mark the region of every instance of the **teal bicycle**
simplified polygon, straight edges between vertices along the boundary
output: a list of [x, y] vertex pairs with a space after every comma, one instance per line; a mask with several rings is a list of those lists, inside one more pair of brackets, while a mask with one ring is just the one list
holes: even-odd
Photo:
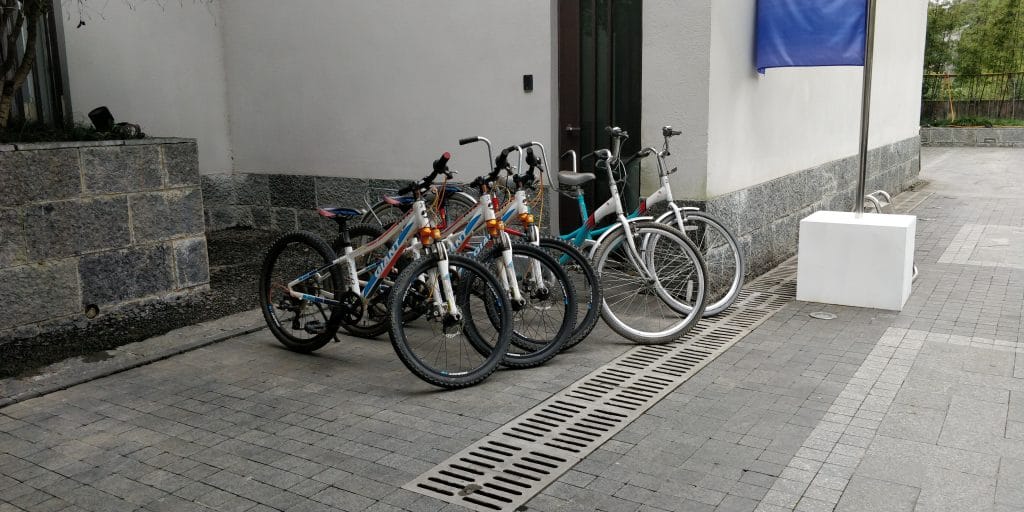
[[[745, 258], [740, 242], [725, 225], [712, 215], [697, 208], [677, 204], [672, 191], [669, 176], [676, 172], [677, 168], [668, 169], [665, 158], [670, 155], [669, 139], [682, 133], [664, 125], [662, 132], [664, 143], [661, 150], [649, 146], [622, 162], [615, 154], [612, 160], [598, 163], [616, 168], [622, 176], [633, 161], [655, 155], [657, 159], [660, 188], [641, 201], [637, 209], [626, 216], [629, 220], [649, 215], [651, 210], [664, 202], [667, 210], [656, 217], [654, 221], [675, 227], [684, 233], [697, 246], [706, 265], [708, 273], [707, 298], [703, 316], [707, 317], [722, 313], [735, 302], [742, 289], [745, 273]], [[577, 190], [577, 197], [581, 218], [588, 219], [585, 225], [561, 237], [579, 247], [595, 244], [603, 234], [615, 226], [593, 229], [588, 227], [601, 219], [602, 215], [598, 210], [593, 218], [589, 217], [582, 193]], [[622, 132], [624, 139], [628, 134]], [[575, 172], [575, 156], [573, 162]]]
[[[606, 129], [612, 138], [612, 150], [603, 149], [595, 152], [598, 167], [608, 173], [610, 198], [588, 216], [581, 186], [595, 179], [594, 173], [577, 172], [575, 153], [571, 151], [573, 171], [558, 172], [558, 183], [577, 195], [583, 225], [560, 238], [573, 245], [587, 248], [604, 294], [600, 315], [615, 332], [637, 343], [653, 344], [670, 342], [687, 333], [700, 319], [704, 310], [707, 290], [706, 266], [699, 249], [683, 232], [671, 226], [657, 222], [651, 217], [625, 214], [618, 188], [619, 178], [624, 178], [624, 169], [619, 158], [622, 144], [629, 134], [617, 126]], [[599, 222], [613, 214], [615, 220], [607, 227], [597, 228]]]

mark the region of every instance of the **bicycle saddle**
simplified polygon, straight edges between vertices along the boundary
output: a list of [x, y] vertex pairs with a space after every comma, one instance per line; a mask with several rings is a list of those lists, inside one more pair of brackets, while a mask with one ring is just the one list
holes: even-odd
[[580, 186], [595, 179], [595, 175], [593, 173], [581, 172], [559, 171], [558, 176], [558, 180], [560, 184], [568, 186]]
[[347, 219], [363, 215], [364, 213], [362, 210], [339, 207], [318, 208], [318, 214], [326, 218], [338, 218], [338, 217]]

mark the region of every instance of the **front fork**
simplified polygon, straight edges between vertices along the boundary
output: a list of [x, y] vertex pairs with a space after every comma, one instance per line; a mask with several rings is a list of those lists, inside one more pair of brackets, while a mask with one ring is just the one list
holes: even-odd
[[[438, 260], [436, 270], [437, 274], [436, 278], [440, 281], [440, 288], [435, 286], [432, 289], [435, 306], [442, 310], [446, 309], [451, 318], [456, 321], [461, 321], [462, 315], [456, 303], [454, 292], [451, 281], [450, 268], [447, 250], [444, 243], [436, 243], [433, 249], [437, 251]], [[445, 305], [447, 308], [440, 308]]]
[[520, 308], [525, 305], [526, 302], [519, 287], [519, 284], [514, 266], [513, 254], [511, 247], [511, 240], [509, 236], [506, 232], [502, 231], [498, 233], [496, 242], [500, 240], [502, 264], [498, 269], [498, 275], [499, 279], [509, 294], [512, 304]]
[[622, 227], [624, 236], [627, 243], [627, 256], [636, 269], [640, 272], [645, 280], [657, 281], [655, 274], [647, 266], [644, 262], [645, 258], [641, 256], [641, 251], [637, 246], [633, 234], [631, 224], [623, 214], [619, 214], [619, 222]]

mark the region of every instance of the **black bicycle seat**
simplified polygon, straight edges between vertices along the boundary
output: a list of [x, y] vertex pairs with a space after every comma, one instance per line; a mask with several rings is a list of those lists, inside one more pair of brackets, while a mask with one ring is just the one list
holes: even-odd
[[581, 172], [559, 171], [558, 176], [558, 180], [560, 184], [568, 186], [580, 186], [595, 179], [595, 175], [592, 173]]

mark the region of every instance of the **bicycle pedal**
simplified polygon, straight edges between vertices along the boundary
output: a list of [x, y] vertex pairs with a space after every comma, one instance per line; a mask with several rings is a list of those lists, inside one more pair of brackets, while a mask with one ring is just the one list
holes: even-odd
[[303, 330], [309, 334], [315, 335], [324, 333], [326, 331], [326, 327], [324, 323], [318, 320], [313, 320], [308, 322], [303, 326]]

